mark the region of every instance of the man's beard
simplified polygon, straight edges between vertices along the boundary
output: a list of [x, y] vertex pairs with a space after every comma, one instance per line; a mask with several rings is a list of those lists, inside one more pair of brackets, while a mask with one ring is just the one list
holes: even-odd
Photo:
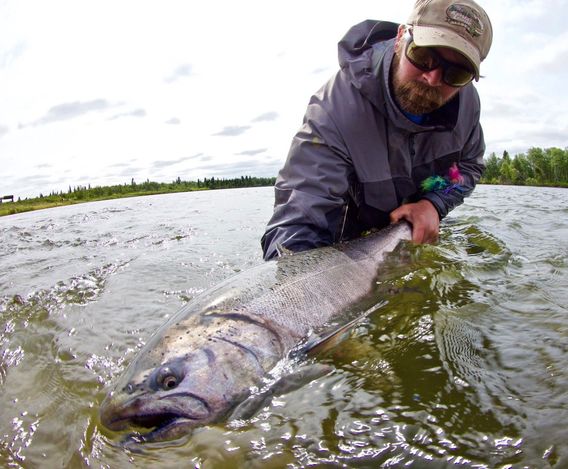
[[439, 89], [430, 86], [422, 82], [415, 80], [403, 83], [398, 76], [398, 70], [401, 59], [399, 53], [395, 53], [392, 66], [392, 86], [395, 99], [402, 110], [413, 115], [421, 115], [430, 113], [443, 106], [446, 102]]

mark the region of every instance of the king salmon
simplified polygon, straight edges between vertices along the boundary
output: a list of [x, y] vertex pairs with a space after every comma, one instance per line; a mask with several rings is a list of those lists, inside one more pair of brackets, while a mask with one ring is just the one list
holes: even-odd
[[[264, 385], [274, 368], [293, 353], [309, 354], [332, 342], [340, 339], [370, 311], [368, 301], [385, 255], [394, 250], [401, 240], [411, 240], [411, 229], [408, 223], [402, 222], [355, 240], [293, 254], [287, 254], [240, 273], [205, 292], [186, 304], [153, 335], [130, 364], [103, 401], [100, 410], [101, 423], [110, 430], [123, 430], [130, 425], [151, 429], [135, 438], [139, 442], [152, 442], [177, 439], [188, 434], [195, 427], [249, 414], [265, 399], [254, 392]], [[276, 380], [269, 391], [273, 393], [286, 389], [284, 379]], [[305, 379], [317, 378], [317, 372], [305, 371]]]

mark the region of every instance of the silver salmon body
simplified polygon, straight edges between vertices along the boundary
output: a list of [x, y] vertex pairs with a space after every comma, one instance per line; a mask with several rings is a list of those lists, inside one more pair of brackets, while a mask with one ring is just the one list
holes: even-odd
[[411, 228], [405, 221], [364, 237], [348, 242], [284, 256], [264, 263], [231, 278], [192, 300], [164, 324], [149, 340], [116, 383], [101, 405], [100, 414], [102, 424], [112, 430], [121, 430], [130, 425], [153, 429], [144, 435], [137, 436], [138, 441], [158, 441], [175, 439], [188, 434], [195, 426], [224, 421], [237, 405], [248, 399], [252, 389], [258, 388], [274, 367], [309, 336], [328, 338], [365, 310], [359, 305], [372, 291], [381, 262], [401, 241], [411, 239]]

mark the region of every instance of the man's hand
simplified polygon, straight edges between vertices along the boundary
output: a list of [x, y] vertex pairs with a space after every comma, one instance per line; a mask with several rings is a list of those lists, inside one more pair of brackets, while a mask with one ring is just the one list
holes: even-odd
[[411, 203], [403, 205], [399, 207], [390, 213], [390, 217], [391, 223], [395, 223], [403, 219], [407, 220], [412, 226], [412, 241], [419, 244], [426, 243], [435, 243], [438, 239], [440, 222], [438, 213], [433, 204], [425, 198], [415, 203]]

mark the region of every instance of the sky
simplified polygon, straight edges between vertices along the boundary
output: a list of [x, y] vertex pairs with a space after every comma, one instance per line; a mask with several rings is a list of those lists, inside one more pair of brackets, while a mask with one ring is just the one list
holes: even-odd
[[[292, 137], [300, 126], [309, 99], [337, 70], [337, 43], [351, 26], [369, 18], [405, 23], [415, 2], [411, 0], [383, 1], [289, 0], [285, 2], [210, 0], [201, 3], [189, 0], [0, 0], [0, 194], [26, 198], [83, 185], [106, 185], [146, 181], [196, 180], [203, 177], [275, 176], [285, 160]], [[568, 147], [568, 94], [562, 90], [568, 81], [568, 0], [479, 0], [491, 18], [494, 31], [493, 47], [481, 68], [482, 78], [476, 85], [482, 104], [481, 120], [489, 153], [524, 153], [531, 147]]]

